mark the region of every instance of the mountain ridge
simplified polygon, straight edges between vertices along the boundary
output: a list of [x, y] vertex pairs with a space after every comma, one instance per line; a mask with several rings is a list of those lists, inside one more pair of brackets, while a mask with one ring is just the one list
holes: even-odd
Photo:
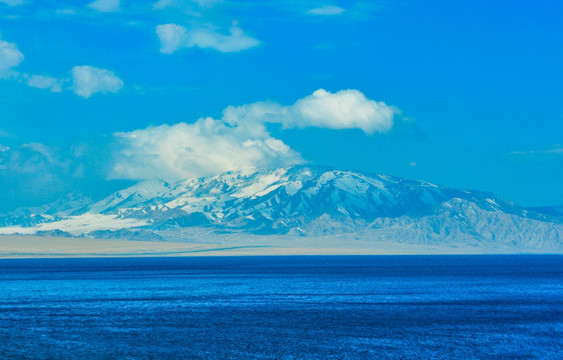
[[381, 174], [365, 174], [321, 166], [296, 165], [277, 169], [242, 169], [208, 177], [187, 179], [172, 183], [160, 180], [143, 181], [95, 202], [86, 197], [69, 196], [69, 202], [59, 201], [35, 211], [27, 210], [0, 218], [0, 233], [65, 234], [76, 236], [119, 238], [135, 237], [165, 240], [182, 229], [205, 228], [215, 234], [237, 233], [288, 237], [347, 235], [352, 239], [358, 237], [383, 237], [391, 241], [431, 245], [440, 244], [454, 247], [460, 244], [469, 244], [491, 248], [536, 249], [548, 251], [563, 251], [563, 217], [544, 208], [524, 208], [487, 192], [454, 189], [416, 180], [408, 180]]

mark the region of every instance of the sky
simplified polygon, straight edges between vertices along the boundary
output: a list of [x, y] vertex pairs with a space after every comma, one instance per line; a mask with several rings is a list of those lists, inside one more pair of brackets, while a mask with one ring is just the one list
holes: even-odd
[[533, 1], [298, 1], [162, 0], [140, 1], [98, 0], [94, 1], [0, 0], [0, 211], [40, 205], [70, 193], [99, 197], [140, 180], [160, 178], [173, 181], [195, 176], [207, 176], [242, 167], [274, 167], [302, 163], [423, 180], [450, 187], [493, 192], [522, 206], [563, 205], [563, 1]]

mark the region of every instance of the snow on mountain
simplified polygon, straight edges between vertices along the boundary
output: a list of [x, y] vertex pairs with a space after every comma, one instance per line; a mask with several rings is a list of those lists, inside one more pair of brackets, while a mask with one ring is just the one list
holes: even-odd
[[131, 208], [156, 198], [170, 191], [170, 185], [166, 182], [159, 180], [150, 180], [141, 182], [123, 190], [121, 190], [102, 200], [88, 206], [86, 210], [90, 213], [111, 213], [124, 208]]
[[563, 251], [563, 221], [552, 214], [535, 209], [525, 209], [489, 193], [451, 189], [420, 181], [407, 180], [383, 175], [358, 173], [317, 166], [298, 165], [279, 169], [243, 169], [209, 177], [189, 179], [172, 184], [162, 181], [145, 181], [117, 192], [100, 201], [87, 203], [84, 199], [53, 204], [41, 208], [39, 212], [30, 211], [0, 217], [0, 233], [29, 233], [62, 231], [74, 235], [113, 237], [138, 235], [147, 238], [153, 233], [156, 239], [186, 228], [206, 228], [215, 233], [233, 233], [264, 234], [294, 236], [326, 236], [336, 234], [349, 234], [351, 239], [358, 236], [388, 239], [392, 241], [431, 245], [444, 244], [454, 247], [462, 244], [493, 249], [542, 249], [546, 251]]

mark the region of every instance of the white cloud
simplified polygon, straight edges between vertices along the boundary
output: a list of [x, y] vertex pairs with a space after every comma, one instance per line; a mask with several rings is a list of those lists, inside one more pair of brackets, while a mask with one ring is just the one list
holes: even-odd
[[307, 13], [313, 15], [320, 15], [325, 16], [338, 15], [344, 12], [346, 10], [340, 7], [330, 5], [326, 5], [321, 7], [308, 10]]
[[393, 116], [398, 110], [389, 106], [382, 102], [377, 102], [366, 98], [363, 93], [357, 90], [343, 90], [333, 94], [320, 88], [310, 96], [304, 98], [297, 101], [291, 109], [293, 114], [285, 119], [283, 123], [285, 127], [305, 127], [309, 126], [322, 127], [333, 129], [349, 129], [358, 128], [369, 134], [376, 132], [385, 132], [391, 129], [393, 122]]
[[384, 132], [390, 129], [393, 123], [393, 115], [399, 111], [382, 103], [367, 99], [362, 93], [356, 90], [344, 90], [333, 94], [324, 90], [317, 90], [313, 95], [300, 99], [292, 106], [285, 106], [272, 102], [259, 102], [242, 106], [225, 108], [222, 119], [202, 118], [192, 124], [181, 123], [173, 125], [166, 125], [114, 134], [121, 148], [115, 155], [110, 177], [114, 179], [139, 179], [162, 178], [173, 180], [198, 176], [204, 176], [245, 167], [274, 167], [303, 162], [302, 157], [281, 140], [273, 137], [266, 128], [266, 123], [281, 123], [284, 128], [312, 126], [335, 129], [359, 128], [370, 134], [376, 131]]
[[237, 107], [228, 107], [225, 111], [225, 117], [229, 122], [246, 121], [254, 121], [258, 119], [263, 122], [280, 123], [286, 128], [293, 128], [316, 127], [334, 129], [360, 129], [368, 134], [388, 131], [392, 128], [394, 116], [399, 110], [382, 102], [378, 102], [366, 98], [364, 94], [357, 90], [343, 90], [333, 93], [320, 89], [312, 94], [299, 100], [293, 106], [283, 106], [273, 103], [258, 103]]
[[188, 48], [192, 47], [209, 48], [217, 50], [221, 52], [236, 52], [252, 48], [257, 46], [261, 43], [256, 39], [246, 35], [235, 21], [229, 30], [229, 34], [227, 35], [205, 28], [200, 28], [189, 31], [184, 27], [176, 24], [170, 24], [158, 25], [155, 29], [161, 43], [161, 52], [170, 54], [181, 48]]
[[91, 8], [97, 11], [102, 12], [115, 12], [120, 11], [120, 0], [97, 0], [87, 5]]
[[62, 92], [62, 80], [52, 77], [48, 76], [36, 75], [32, 75], [27, 81], [27, 85], [31, 87], [42, 89], [48, 89], [53, 92]]
[[8, 78], [17, 74], [12, 68], [17, 66], [24, 60], [24, 56], [19, 50], [16, 44], [4, 41], [0, 39], [0, 79]]
[[3, 3], [9, 6], [15, 6], [24, 4], [25, 1], [23, 0], [0, 0], [0, 3]]
[[301, 156], [280, 140], [272, 137], [266, 130], [264, 126], [250, 127], [240, 124], [232, 126], [223, 121], [210, 118], [203, 118], [192, 124], [181, 123], [170, 126], [166, 125], [128, 132], [114, 134], [123, 148], [116, 154], [110, 178], [125, 179], [138, 179], [161, 178], [170, 180], [209, 175], [245, 167], [283, 166], [289, 164], [302, 162]]
[[100, 92], [104, 93], [109, 92], [115, 93], [122, 89], [124, 85], [123, 81], [112, 72], [111, 71], [90, 66], [77, 66], [72, 69], [72, 77], [74, 93], [85, 98], [89, 98], [92, 94]]

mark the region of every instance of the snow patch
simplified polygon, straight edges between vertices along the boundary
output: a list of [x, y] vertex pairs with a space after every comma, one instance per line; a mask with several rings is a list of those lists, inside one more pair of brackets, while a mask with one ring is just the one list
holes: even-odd
[[36, 231], [42, 231], [59, 230], [67, 232], [73, 235], [79, 235], [98, 230], [117, 230], [125, 228], [137, 227], [147, 225], [147, 221], [143, 220], [128, 218], [122, 218], [112, 215], [86, 213], [78, 216], [72, 216], [66, 219], [54, 222], [40, 224], [35, 227]]
[[257, 193], [262, 192], [268, 187], [272, 185], [278, 181], [282, 179], [279, 173], [273, 173], [261, 176], [252, 184], [241, 189], [237, 192], [234, 193], [230, 196], [237, 198], [249, 197], [257, 195]]

